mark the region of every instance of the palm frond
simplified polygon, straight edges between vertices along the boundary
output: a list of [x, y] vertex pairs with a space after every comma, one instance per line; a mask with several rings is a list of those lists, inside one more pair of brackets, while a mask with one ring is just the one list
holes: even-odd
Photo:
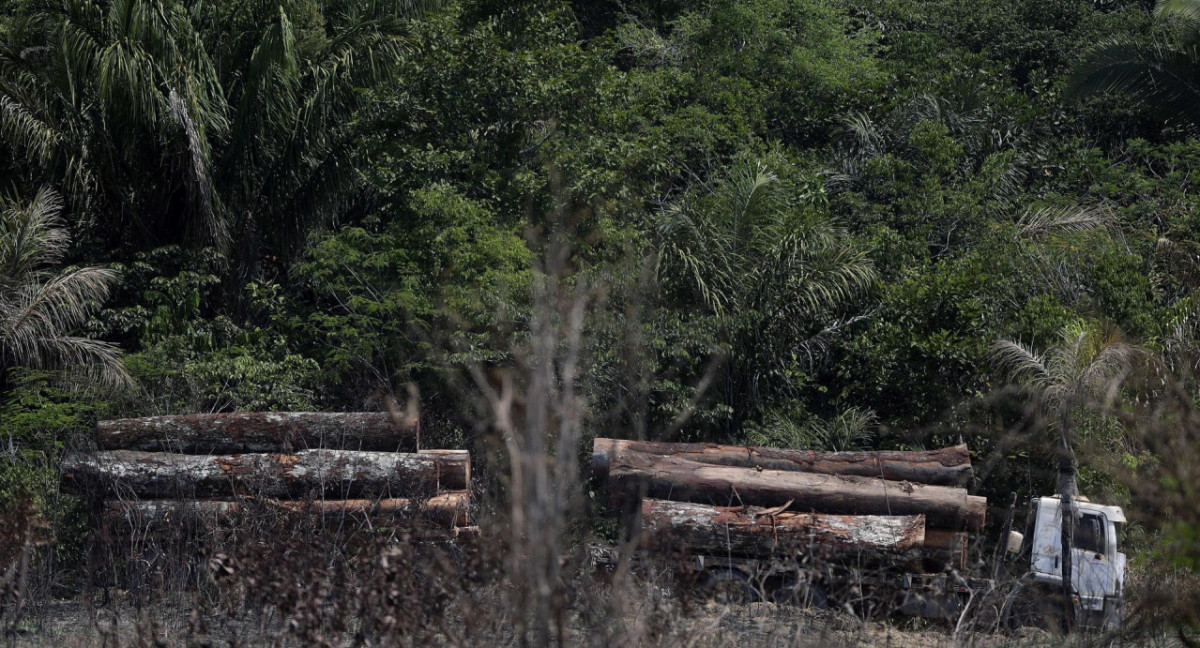
[[1189, 22], [1200, 22], [1200, 3], [1195, 0], [1159, 0], [1155, 7], [1155, 15], [1162, 18], [1173, 18]]
[[59, 151], [62, 138], [60, 132], [49, 123], [31, 110], [28, 105], [15, 97], [11, 87], [0, 83], [0, 135], [12, 148], [14, 152], [23, 154], [36, 164], [44, 166], [50, 165]]
[[1074, 337], [1073, 352], [1077, 369], [1077, 381], [1081, 389], [1096, 397], [1104, 396], [1103, 400], [1108, 400], [1131, 370], [1145, 357], [1144, 351], [1138, 347], [1127, 343], [1120, 330], [1112, 326], [1100, 326], [1090, 325]]
[[167, 110], [165, 98], [158, 88], [161, 77], [155, 60], [144, 50], [127, 41], [117, 41], [109, 44], [101, 53], [96, 63], [98, 74], [97, 86], [101, 109], [109, 120], [115, 125], [127, 127], [132, 124], [146, 123], [157, 127]]
[[832, 228], [817, 227], [794, 230], [787, 234], [779, 233], [777, 242], [763, 258], [760, 268], [771, 271], [771, 277], [764, 280], [779, 286], [771, 292], [785, 296], [786, 304], [783, 309], [790, 317], [806, 312], [836, 311], [842, 304], [866, 293], [877, 281], [878, 275], [873, 263], [865, 250], [852, 247], [844, 237], [838, 236]]
[[69, 373], [88, 376], [99, 385], [124, 386], [130, 382], [115, 348], [104, 342], [71, 336], [70, 331], [81, 326], [108, 296], [117, 274], [107, 269], [90, 267], [58, 272], [49, 267], [58, 263], [69, 242], [67, 233], [58, 215], [61, 205], [58, 195], [44, 187], [27, 206], [11, 199], [0, 201], [0, 343], [6, 363], [31, 367], [66, 369]]
[[775, 188], [779, 178], [760, 163], [754, 165], [744, 164], [735, 169], [728, 180], [718, 187], [719, 200], [727, 212], [724, 216], [728, 218], [736, 235], [743, 239], [754, 226], [755, 217], [762, 213], [771, 211], [778, 203], [778, 195]]
[[745, 441], [751, 445], [790, 449], [825, 451], [843, 451], [869, 447], [870, 442], [875, 438], [878, 421], [878, 415], [871, 409], [852, 407], [828, 419], [823, 419], [811, 416], [801, 422], [796, 420], [803, 414], [786, 411], [770, 411], [764, 421], [750, 430]]
[[9, 298], [0, 326], [9, 344], [17, 349], [36, 348], [38, 337], [74, 328], [84, 323], [92, 311], [108, 297], [110, 288], [117, 276], [113, 270], [92, 267], [73, 270], [55, 276], [44, 282], [35, 281], [19, 287]]
[[135, 383], [121, 360], [119, 348], [111, 344], [90, 338], [70, 336], [46, 336], [40, 338], [28, 354], [28, 366], [35, 368], [68, 369], [67, 379], [81, 384], [84, 389], [120, 390], [134, 387]]
[[60, 197], [51, 189], [43, 187], [28, 206], [14, 199], [0, 200], [0, 276], [10, 288], [42, 266], [58, 264], [69, 243], [69, 235], [58, 215], [62, 205]]
[[719, 232], [710, 227], [704, 219], [693, 214], [682, 204], [674, 204], [663, 210], [656, 223], [656, 237], [660, 240], [659, 257], [659, 276], [666, 272], [676, 276], [688, 277], [706, 305], [718, 314], [722, 314], [731, 296], [727, 292], [730, 269], [729, 251], [725, 247], [725, 237]]
[[867, 447], [875, 437], [878, 423], [878, 415], [869, 408], [852, 407], [827, 420], [813, 419], [806, 425], [810, 435], [823, 449], [833, 451], [846, 451]]
[[1015, 382], [1027, 382], [1035, 386], [1048, 387], [1053, 383], [1053, 377], [1047, 367], [1047, 360], [1046, 355], [1037, 353], [1029, 346], [1022, 343], [1008, 340], [1000, 340], [993, 345], [989, 355], [997, 370]]
[[1103, 206], [1087, 206], [1078, 205], [1058, 208], [1045, 208], [1024, 213], [1017, 222], [1018, 236], [1034, 238], [1057, 232], [1070, 233], [1090, 231], [1109, 227], [1115, 222], [1115, 216], [1111, 210]]
[[185, 167], [189, 176], [188, 188], [198, 220], [194, 225], [200, 229], [204, 238], [220, 249], [225, 249], [229, 242], [229, 234], [226, 222], [220, 216], [216, 207], [217, 201], [212, 179], [209, 172], [210, 163], [208, 150], [185, 100], [173, 87], [169, 92], [169, 107], [182, 135], [182, 143], [188, 162]]
[[[283, 7], [279, 7], [276, 17], [262, 33], [251, 54], [249, 64], [243, 75], [242, 90], [233, 134], [234, 158], [238, 164], [250, 168], [267, 168], [272, 162], [273, 148], [264, 148], [264, 144], [287, 140], [292, 135], [300, 115], [299, 88], [299, 63], [291, 21]], [[246, 186], [245, 193], [254, 195], [254, 187]], [[244, 182], [250, 182], [253, 178], [247, 177]]]
[[866, 113], [855, 111], [839, 119], [843, 139], [858, 159], [868, 159], [881, 155], [884, 149], [885, 141], [883, 133], [876, 122]]
[[1195, 124], [1200, 124], [1200, 51], [1194, 43], [1182, 46], [1164, 42], [1144, 44], [1125, 41], [1114, 41], [1095, 48], [1086, 55], [1084, 64], [1079, 67], [1070, 79], [1067, 92], [1068, 98], [1077, 98], [1105, 92], [1121, 92], [1138, 101], [1165, 118], [1181, 118]]

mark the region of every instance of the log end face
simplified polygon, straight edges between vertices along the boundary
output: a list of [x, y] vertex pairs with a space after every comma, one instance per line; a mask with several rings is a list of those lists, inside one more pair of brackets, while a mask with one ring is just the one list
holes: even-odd
[[607, 479], [611, 465], [611, 457], [608, 451], [599, 447], [595, 447], [592, 454], [591, 461], [591, 475], [593, 479], [602, 480]]

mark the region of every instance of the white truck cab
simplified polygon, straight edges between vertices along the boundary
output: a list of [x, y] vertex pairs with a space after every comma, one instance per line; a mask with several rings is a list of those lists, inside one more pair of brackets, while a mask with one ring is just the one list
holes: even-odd
[[[1115, 629], [1120, 625], [1123, 600], [1126, 560], [1125, 554], [1119, 551], [1117, 525], [1127, 522], [1121, 507], [1095, 504], [1079, 497], [1074, 503], [1075, 522], [1072, 552], [1072, 582], [1076, 593], [1075, 604], [1079, 619], [1084, 625], [1106, 629]], [[1062, 509], [1060, 497], [1036, 497], [1031, 503], [1033, 522], [1031, 538], [1027, 538], [1031, 573], [1036, 582], [1061, 586], [1062, 581], [1061, 570], [1062, 553], [1061, 538]]]

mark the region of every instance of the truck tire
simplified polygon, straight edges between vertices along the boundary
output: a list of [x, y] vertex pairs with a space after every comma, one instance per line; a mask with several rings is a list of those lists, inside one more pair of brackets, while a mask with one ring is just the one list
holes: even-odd
[[700, 589], [706, 598], [722, 603], [737, 604], [745, 604], [757, 601], [759, 599], [757, 590], [753, 587], [748, 577], [742, 572], [736, 569], [728, 568], [719, 568], [708, 571]]
[[828, 600], [826, 592], [819, 584], [811, 582], [803, 582], [796, 578], [792, 577], [787, 579], [771, 593], [772, 603], [794, 605], [820, 610], [825, 610], [828, 606]]
[[1001, 611], [1001, 621], [1003, 629], [1014, 633], [1024, 627], [1040, 628], [1054, 635], [1061, 635], [1063, 608], [1061, 596], [1035, 584], [1025, 583], [1016, 586], [1007, 598]]

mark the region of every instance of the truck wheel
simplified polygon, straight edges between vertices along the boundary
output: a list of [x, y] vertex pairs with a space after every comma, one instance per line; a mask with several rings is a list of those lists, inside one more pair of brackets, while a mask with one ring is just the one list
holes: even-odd
[[1033, 627], [1043, 629], [1056, 636], [1062, 633], [1062, 617], [1063, 611], [1060, 597], [1040, 591], [1036, 588], [1024, 589], [1013, 594], [1005, 604], [1002, 610], [1002, 619], [1005, 629], [1013, 633], [1024, 627]]
[[788, 579], [772, 592], [772, 602], [779, 604], [797, 605], [819, 610], [825, 610], [828, 606], [827, 596], [823, 588], [818, 584], [810, 582], [802, 582], [796, 579]]
[[701, 586], [701, 590], [707, 598], [723, 603], [738, 604], [746, 604], [758, 600], [757, 592], [745, 574], [735, 569], [716, 569], [708, 572], [705, 581]]

